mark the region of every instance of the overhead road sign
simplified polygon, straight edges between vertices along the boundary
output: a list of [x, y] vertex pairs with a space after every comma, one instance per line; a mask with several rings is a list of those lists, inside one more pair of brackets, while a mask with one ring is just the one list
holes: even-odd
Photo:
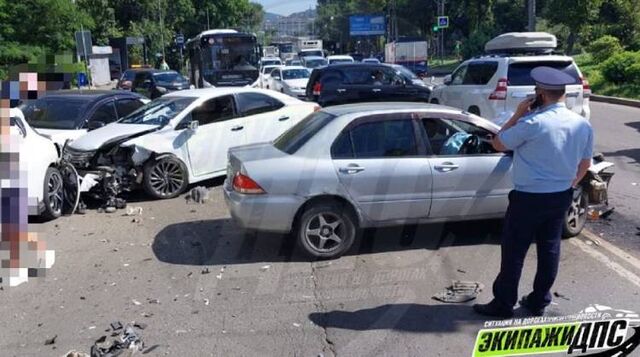
[[353, 15], [349, 17], [350, 31], [350, 36], [371, 36], [384, 35], [386, 32], [386, 21], [384, 15]]

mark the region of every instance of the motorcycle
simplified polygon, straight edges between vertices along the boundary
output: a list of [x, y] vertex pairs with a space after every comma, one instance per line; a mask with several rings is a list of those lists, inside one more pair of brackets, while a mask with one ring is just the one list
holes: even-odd
[[572, 237], [577, 235], [581, 232], [589, 217], [596, 219], [600, 217], [605, 216], [614, 209], [609, 205], [608, 194], [608, 189], [612, 178], [614, 174], [614, 163], [605, 160], [603, 154], [596, 154], [593, 158], [591, 166], [582, 180], [574, 191], [573, 199], [567, 213], [563, 230], [563, 237]]

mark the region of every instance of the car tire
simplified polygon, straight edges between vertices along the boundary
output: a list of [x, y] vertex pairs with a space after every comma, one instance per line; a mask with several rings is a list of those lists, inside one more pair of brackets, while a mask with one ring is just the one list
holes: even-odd
[[294, 232], [297, 243], [307, 255], [313, 258], [325, 259], [336, 258], [348, 251], [354, 243], [357, 231], [357, 220], [348, 208], [337, 202], [323, 202], [308, 207], [300, 216], [296, 223]]
[[579, 235], [585, 226], [587, 219], [587, 212], [589, 203], [588, 197], [588, 193], [583, 190], [581, 186], [576, 190], [580, 192], [574, 192], [574, 197], [572, 200], [571, 205], [567, 211], [564, 222], [562, 236], [565, 238], [570, 238]]
[[475, 115], [480, 116], [480, 109], [476, 106], [471, 106], [470, 108], [469, 106], [468, 112]]
[[431, 99], [430, 102], [432, 104], [439, 104], [439, 103], [438, 99]]
[[58, 169], [53, 167], [49, 167], [46, 172], [43, 184], [43, 198], [44, 210], [42, 213], [42, 217], [47, 220], [52, 220], [61, 216], [64, 203], [64, 188], [62, 175]]
[[146, 162], [144, 166], [143, 186], [145, 191], [151, 196], [157, 199], [168, 199], [176, 197], [186, 190], [188, 183], [188, 172], [185, 164], [174, 156], [166, 156], [159, 159], [152, 159]]

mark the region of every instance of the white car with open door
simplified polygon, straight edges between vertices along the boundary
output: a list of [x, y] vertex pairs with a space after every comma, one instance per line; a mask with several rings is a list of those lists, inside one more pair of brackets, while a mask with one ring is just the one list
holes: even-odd
[[11, 136], [17, 138], [19, 154], [19, 169], [27, 173], [27, 184], [29, 215], [40, 215], [46, 219], [54, 219], [62, 215], [63, 203], [63, 177], [57, 167], [59, 156], [55, 144], [51, 139], [40, 134], [30, 127], [26, 121], [22, 112], [13, 107], [10, 111], [10, 128]]
[[265, 89], [269, 89], [270, 75], [274, 69], [284, 67], [281, 65], [268, 65], [261, 68], [258, 80], [258, 87], [261, 88]]
[[278, 92], [251, 88], [221, 87], [181, 91], [168, 94], [158, 98], [121, 120], [90, 132], [69, 144], [63, 153], [63, 157], [77, 168], [81, 177], [89, 177], [92, 182], [100, 183], [90, 189], [98, 197], [109, 200], [121, 192], [141, 187], [154, 198], [172, 198], [184, 191], [187, 185], [227, 174], [227, 152], [229, 148], [246, 144], [271, 141], [318, 108], [314, 103], [304, 102]]
[[569, 56], [554, 54], [557, 43], [556, 37], [547, 33], [507, 33], [494, 38], [485, 45], [485, 55], [472, 58], [459, 65], [450, 76], [445, 77], [444, 84], [433, 88], [429, 102], [458, 108], [491, 120], [500, 125], [510, 117], [519, 103], [528, 97], [535, 95], [535, 83], [530, 74], [531, 70], [539, 66], [548, 66], [562, 71], [575, 79], [574, 84], [566, 86], [566, 104], [568, 108], [588, 119], [590, 118], [589, 98], [591, 92], [589, 84], [580, 71], [573, 59]]
[[306, 98], [306, 88], [310, 75], [311, 71], [305, 67], [299, 66], [292, 66], [290, 67], [285, 67], [274, 69], [271, 74], [269, 88], [276, 91], [298, 98]]

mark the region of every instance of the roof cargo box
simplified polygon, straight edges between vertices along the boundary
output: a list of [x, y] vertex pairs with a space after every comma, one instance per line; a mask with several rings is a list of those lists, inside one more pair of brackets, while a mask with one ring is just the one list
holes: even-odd
[[485, 51], [488, 53], [502, 53], [525, 52], [550, 52], [557, 48], [557, 39], [554, 35], [544, 32], [513, 32], [500, 35], [489, 41], [485, 45]]

